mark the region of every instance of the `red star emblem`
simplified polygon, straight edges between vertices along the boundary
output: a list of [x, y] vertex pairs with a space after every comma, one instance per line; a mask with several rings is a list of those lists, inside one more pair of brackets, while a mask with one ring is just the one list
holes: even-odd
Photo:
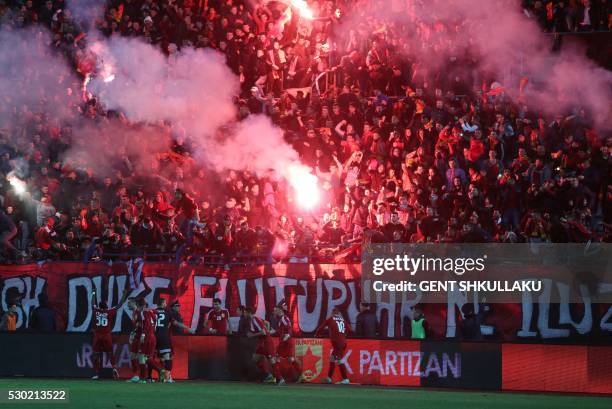
[[317, 365], [322, 358], [321, 356], [313, 354], [311, 347], [308, 347], [302, 357], [302, 365], [304, 374], [313, 374], [310, 376], [317, 374], [318, 370], [317, 369]]

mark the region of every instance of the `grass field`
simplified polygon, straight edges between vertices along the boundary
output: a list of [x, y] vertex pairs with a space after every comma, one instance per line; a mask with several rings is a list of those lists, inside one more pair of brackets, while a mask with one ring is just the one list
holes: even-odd
[[0, 408], [73, 408], [110, 409], [114, 408], [135, 409], [169, 408], [176, 409], [213, 408], [226, 409], [232, 408], [347, 409], [386, 409], [390, 408], [413, 409], [476, 409], [480, 408], [505, 409], [535, 408], [568, 409], [612, 408], [612, 397], [539, 394], [464, 392], [418, 389], [328, 385], [293, 385], [282, 387], [271, 385], [243, 383], [189, 381], [172, 384], [128, 384], [122, 381], [55, 380], [31, 379], [0, 379], [0, 389], [34, 390], [39, 389], [67, 389], [69, 394], [69, 402], [53, 404], [47, 402], [31, 403], [12, 403], [0, 402]]

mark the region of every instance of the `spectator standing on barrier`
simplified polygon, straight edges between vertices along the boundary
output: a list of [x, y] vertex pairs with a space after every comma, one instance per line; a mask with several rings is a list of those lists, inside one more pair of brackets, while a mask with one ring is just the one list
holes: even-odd
[[360, 308], [360, 312], [357, 317], [356, 328], [355, 334], [360, 337], [371, 339], [374, 339], [378, 337], [379, 328], [378, 321], [375, 308], [373, 304], [367, 303], [361, 303]]
[[2, 317], [0, 321], [0, 331], [12, 332], [16, 332], [16, 326], [18, 315], [18, 307], [16, 303], [11, 303], [8, 310]]
[[30, 317], [29, 326], [34, 332], [49, 333], [57, 331], [56, 316], [55, 312], [49, 305], [47, 294], [44, 293], [39, 295], [38, 300], [40, 305], [33, 310]]

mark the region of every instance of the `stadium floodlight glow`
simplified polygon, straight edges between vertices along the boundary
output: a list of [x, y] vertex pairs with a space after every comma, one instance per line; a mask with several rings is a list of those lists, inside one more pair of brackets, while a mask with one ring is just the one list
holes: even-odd
[[295, 201], [300, 208], [307, 210], [311, 210], [317, 206], [321, 198], [318, 182], [318, 178], [312, 174], [310, 168], [304, 165], [295, 163], [288, 166], [288, 180], [295, 192]]
[[301, 17], [311, 20], [314, 19], [314, 15], [312, 11], [305, 0], [291, 0], [291, 5], [297, 9]]

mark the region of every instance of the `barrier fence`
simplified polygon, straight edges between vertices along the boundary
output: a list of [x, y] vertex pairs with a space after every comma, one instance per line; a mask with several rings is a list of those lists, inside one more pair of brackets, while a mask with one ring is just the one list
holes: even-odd
[[[468, 389], [496, 391], [526, 391], [612, 394], [612, 346], [547, 345], [480, 342], [419, 341], [350, 339], [345, 357], [349, 377], [355, 384]], [[6, 347], [0, 349], [0, 376], [73, 377], [90, 377], [92, 372], [91, 334], [34, 334], [2, 333], [0, 337], [0, 344]], [[173, 378], [178, 379], [193, 379], [251, 381], [261, 379], [262, 375], [249, 359], [254, 347], [254, 340], [240, 337], [202, 336], [174, 336], [173, 341]], [[296, 358], [301, 362], [307, 382], [317, 383], [327, 376], [331, 346], [326, 338], [300, 338], [296, 342]], [[131, 375], [127, 335], [116, 336], [114, 347], [121, 376], [127, 378]], [[110, 377], [110, 363], [106, 358], [103, 376]]]

